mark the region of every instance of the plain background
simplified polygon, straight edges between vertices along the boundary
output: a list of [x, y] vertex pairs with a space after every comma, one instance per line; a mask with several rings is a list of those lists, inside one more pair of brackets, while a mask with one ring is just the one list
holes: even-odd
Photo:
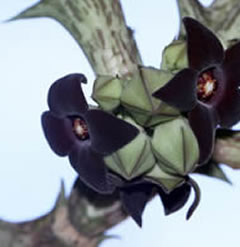
[[[60, 187], [60, 180], [63, 179], [68, 193], [69, 193], [76, 174], [68, 163], [67, 159], [58, 157], [52, 152], [44, 139], [40, 123], [40, 117], [42, 112], [47, 109], [46, 98], [49, 87], [53, 81], [69, 73], [82, 72], [88, 77], [88, 84], [84, 89], [90, 102], [91, 89], [94, 76], [92, 71], [80, 48], [66, 30], [56, 22], [46, 18], [26, 20], [7, 23], [3, 22], [37, 1], [30, 0], [9, 0], [0, 2], [0, 66], [0, 195], [1, 199], [0, 208], [0, 218], [11, 221], [20, 221], [33, 219], [48, 212], [53, 206]], [[179, 246], [189, 247], [216, 246], [220, 247], [231, 246], [239, 246], [240, 199], [240, 172], [223, 167], [229, 177], [234, 182], [232, 186], [217, 180], [197, 175], [193, 175], [202, 189], [202, 198], [200, 206], [189, 221], [185, 220], [186, 212], [191, 203], [193, 197], [182, 210], [168, 217], [164, 216], [160, 200], [156, 198], [148, 204], [143, 217], [143, 228], [141, 229], [130, 219], [112, 229], [109, 234], [118, 235], [120, 239], [109, 240], [103, 243], [102, 247], [122, 247], [135, 246], [142, 247], [149, 246], [174, 247]], [[162, 1], [154, 0], [121, 0], [128, 25], [134, 29], [136, 39], [145, 65], [159, 67], [162, 49], [173, 39], [177, 32], [179, 24], [179, 20], [175, 0]], [[203, 1], [205, 5], [211, 1]]]

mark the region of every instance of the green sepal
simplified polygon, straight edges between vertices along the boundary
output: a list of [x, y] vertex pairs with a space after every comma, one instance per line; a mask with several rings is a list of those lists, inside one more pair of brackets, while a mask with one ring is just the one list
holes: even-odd
[[150, 141], [148, 137], [144, 132], [140, 132], [137, 137], [121, 149], [110, 155], [105, 157], [104, 160], [107, 167], [126, 179], [130, 180], [143, 174], [150, 170], [154, 165], [156, 161], [152, 152], [151, 147]]
[[112, 111], [119, 106], [120, 102], [120, 96], [121, 98], [123, 80], [117, 77], [105, 76], [98, 76], [94, 83], [92, 97], [99, 105], [103, 110], [108, 111]]
[[232, 183], [228, 178], [222, 169], [220, 165], [216, 162], [212, 160], [210, 160], [207, 164], [201, 165], [203, 166], [197, 167], [197, 169], [193, 172], [196, 173], [197, 173], [211, 177], [213, 177], [221, 180], [230, 184], [232, 184]]
[[159, 165], [156, 164], [145, 176], [146, 180], [148, 180], [161, 186], [166, 193], [169, 193], [186, 181], [185, 180], [183, 177], [176, 176], [168, 173], [161, 169]]
[[162, 57], [161, 69], [165, 70], [169, 70], [175, 73], [184, 68], [188, 67], [188, 60], [187, 55], [186, 42], [181, 40], [176, 40], [166, 47], [165, 48], [163, 52]]
[[185, 176], [195, 168], [199, 157], [199, 149], [197, 140], [195, 136], [186, 119], [182, 117], [173, 120], [159, 125], [155, 128], [152, 140], [153, 151], [158, 160], [158, 164], [168, 173], [180, 175]]
[[178, 110], [155, 98], [151, 94], [163, 86], [171, 79], [173, 75], [171, 72], [160, 70], [150, 67], [139, 67], [139, 69], [133, 76], [126, 84], [123, 90], [121, 98], [121, 103], [138, 123], [144, 126], [149, 127], [158, 123], [166, 121], [175, 118], [180, 114]]

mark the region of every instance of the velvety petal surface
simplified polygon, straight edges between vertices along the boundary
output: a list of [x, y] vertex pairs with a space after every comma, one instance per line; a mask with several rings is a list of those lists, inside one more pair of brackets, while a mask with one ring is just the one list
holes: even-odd
[[188, 114], [189, 120], [189, 122], [198, 141], [200, 151], [199, 164], [203, 164], [207, 162], [211, 155], [213, 150], [214, 143], [215, 131], [217, 120], [217, 115], [216, 117], [215, 112], [212, 108], [211, 110], [206, 106], [200, 103]]
[[197, 97], [196, 94], [196, 88], [197, 78], [198, 72], [191, 69], [183, 69], [172, 78], [165, 86], [161, 88], [153, 94], [153, 96], [167, 103], [168, 104], [177, 108], [181, 111], [190, 111], [196, 104]]
[[109, 154], [119, 149], [131, 141], [136, 137], [139, 132], [137, 128], [130, 124], [108, 113], [104, 112], [100, 110], [89, 110], [85, 115], [85, 119], [87, 123], [90, 137], [91, 141], [92, 148], [98, 152], [105, 154]]
[[240, 61], [240, 43], [237, 44], [228, 49], [225, 54], [225, 58], [224, 63], [222, 68], [224, 77], [221, 81], [224, 85], [224, 89], [221, 100], [216, 107], [219, 115], [220, 125], [222, 127], [230, 127], [237, 123], [240, 119], [240, 92], [238, 87], [240, 86], [240, 71], [239, 67]]
[[146, 205], [152, 194], [153, 185], [151, 184], [146, 184], [142, 183], [144, 184], [137, 184], [132, 186], [126, 187], [121, 189], [120, 196], [121, 194], [121, 200], [125, 209], [131, 216], [140, 227], [142, 224], [142, 214]]
[[88, 186], [99, 193], [106, 194], [112, 193], [116, 187], [114, 185], [108, 182], [107, 177], [105, 165], [102, 156], [91, 149], [91, 145], [89, 140], [85, 141], [78, 141], [74, 146], [69, 155], [69, 159], [72, 166], [78, 174], [80, 179]]
[[72, 131], [72, 124], [70, 120], [66, 118], [59, 118], [52, 115], [50, 111], [47, 111], [42, 114], [41, 120], [44, 133], [47, 140], [52, 150], [57, 154], [61, 156], [66, 156], [70, 151], [74, 144], [76, 140], [76, 138]]
[[208, 29], [197, 21], [189, 17], [185, 17], [183, 20], [187, 34], [187, 40], [189, 67], [200, 71], [212, 66], [222, 64], [224, 55], [224, 50], [220, 42], [213, 32]]
[[81, 83], [86, 83], [87, 81], [86, 77], [82, 74], [70, 74], [54, 82], [50, 88], [48, 96], [48, 102], [50, 110], [55, 114], [60, 116], [84, 114], [88, 108], [88, 106], [81, 87]]
[[188, 184], [186, 183], [181, 186], [175, 189], [170, 193], [168, 194], [166, 193], [161, 189], [158, 191], [161, 198], [162, 203], [163, 203], [165, 214], [168, 215], [175, 212], [184, 206], [188, 199], [191, 191], [191, 186]]
[[[78, 176], [74, 183], [71, 193], [74, 193], [73, 189], [74, 190], [79, 194], [74, 202], [69, 204], [69, 210], [71, 211], [72, 208], [70, 207], [75, 207], [75, 204], [81, 203], [83, 200], [83, 198], [89, 200], [87, 201], [91, 203], [90, 204], [100, 209], [101, 208], [111, 207], [118, 199], [119, 202], [120, 198], [120, 194], [118, 190], [116, 190], [111, 194], [101, 194], [92, 189], [79, 179], [79, 177]], [[72, 219], [76, 222], [78, 220], [76, 219]]]

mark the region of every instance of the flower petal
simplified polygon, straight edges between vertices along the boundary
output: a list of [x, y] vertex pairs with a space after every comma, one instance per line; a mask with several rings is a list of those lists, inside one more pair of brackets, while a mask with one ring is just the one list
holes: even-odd
[[183, 20], [186, 29], [187, 35], [188, 58], [189, 62], [189, 67], [195, 69], [199, 71], [206, 69], [213, 66], [221, 64], [223, 62], [224, 54], [224, 50], [220, 42], [214, 33], [197, 21], [189, 17], [185, 17]]
[[219, 117], [219, 123], [221, 127], [226, 128], [232, 127], [232, 126], [240, 121], [240, 93], [239, 89], [231, 89], [229, 86], [225, 91], [225, 92], [221, 100], [217, 106], [216, 107]]
[[92, 148], [98, 152], [102, 153], [107, 154], [111, 153], [119, 149], [131, 141], [136, 137], [139, 132], [137, 128], [130, 124], [112, 115], [101, 110], [89, 110], [85, 115], [85, 117], [88, 127], [90, 137], [92, 144]]
[[105, 207], [110, 207], [117, 201], [119, 201], [120, 197], [119, 192], [120, 191], [116, 190], [111, 194], [101, 194], [92, 189], [84, 183], [83, 183], [79, 177], [77, 177], [73, 185], [73, 190], [72, 188], [71, 194], [75, 194], [74, 193], [75, 190], [78, 194], [77, 198], [75, 198], [75, 200], [70, 203], [70, 209], [71, 211], [71, 206], [75, 207], [76, 205], [77, 204], [82, 202], [82, 200], [87, 199], [90, 204], [95, 206], [98, 208], [103, 208], [101, 207], [107, 208]]
[[219, 115], [220, 125], [222, 127], [230, 127], [237, 123], [240, 119], [240, 93], [239, 89], [240, 81], [240, 71], [239, 67], [240, 61], [240, 43], [237, 44], [228, 49], [225, 54], [225, 58], [223, 66], [223, 71], [224, 77], [222, 80], [224, 84], [224, 90], [221, 99], [216, 107]]
[[54, 82], [50, 88], [48, 95], [48, 102], [50, 110], [55, 114], [59, 116], [74, 115], [84, 114], [88, 108], [88, 106], [81, 87], [81, 83], [86, 83], [87, 81], [86, 77], [82, 74], [70, 74]]
[[61, 156], [66, 156], [70, 151], [74, 144], [76, 140], [76, 138], [72, 131], [72, 124], [70, 120], [66, 118], [59, 118], [52, 115], [50, 111], [43, 113], [41, 118], [43, 130], [46, 138], [50, 146], [55, 153]]
[[[227, 80], [227, 85], [231, 84], [232, 87], [236, 87], [240, 85], [240, 72], [239, 68], [240, 58], [240, 42], [237, 43], [229, 48], [225, 51], [225, 56], [223, 66], [224, 75], [226, 76]], [[230, 79], [230, 83], [229, 81]]]
[[213, 150], [214, 145], [215, 131], [217, 123], [217, 117], [214, 110], [209, 108], [203, 104], [199, 103], [188, 115], [190, 124], [196, 137], [198, 141], [200, 151], [199, 164], [203, 164], [207, 162], [211, 155]]
[[152, 194], [153, 185], [151, 184], [141, 183], [143, 184], [138, 184], [131, 186], [123, 188], [122, 188], [120, 193], [122, 202], [124, 207], [126, 210], [140, 227], [142, 226], [142, 214], [146, 205]]
[[102, 156], [98, 154], [91, 149], [91, 145], [89, 140], [84, 141], [78, 141], [74, 146], [69, 155], [69, 159], [71, 164], [78, 174], [81, 180], [88, 186], [99, 193], [104, 194], [108, 194], [114, 192], [115, 186], [109, 183], [107, 179], [107, 173], [105, 165]]
[[163, 203], [165, 215], [168, 215], [175, 212], [184, 206], [188, 199], [191, 191], [191, 186], [187, 183], [186, 183], [179, 187], [178, 187], [168, 194], [163, 191], [160, 187], [158, 191], [161, 198], [162, 203]]
[[188, 111], [192, 109], [196, 104], [197, 97], [196, 92], [197, 72], [191, 69], [183, 69], [172, 78], [168, 83], [153, 94], [153, 96], [158, 98], [168, 104], [177, 108], [181, 111]]

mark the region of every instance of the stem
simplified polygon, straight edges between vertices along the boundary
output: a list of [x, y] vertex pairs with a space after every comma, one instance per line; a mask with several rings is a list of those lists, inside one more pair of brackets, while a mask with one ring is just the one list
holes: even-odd
[[[138, 64], [142, 64], [138, 49], [134, 40], [132, 30], [127, 27], [125, 21], [119, 0], [43, 0], [21, 13], [11, 20], [38, 17], [49, 17], [55, 19], [60, 23], [70, 32], [84, 52], [96, 75], [97, 74], [115, 76], [129, 76], [136, 70]], [[47, 215], [33, 221], [17, 224], [0, 221], [0, 243], [5, 247], [17, 246], [22, 247], [96, 247], [101, 240], [104, 239], [104, 232], [111, 227], [118, 224], [127, 217], [124, 212], [117, 196], [99, 199], [99, 197], [88, 192], [83, 189], [79, 190], [75, 188], [72, 191], [70, 198], [66, 200], [63, 188], [60, 195], [53, 210]], [[236, 151], [240, 145], [240, 141], [234, 138], [225, 143], [217, 141], [214, 156], [215, 159], [235, 168], [240, 168], [240, 158]], [[181, 16], [188, 12], [197, 15], [205, 21], [208, 15], [203, 14], [208, 10], [199, 5], [198, 1], [194, 0], [178, 0]], [[236, 8], [237, 0], [216, 0], [211, 9], [217, 12], [220, 21], [226, 18], [232, 10]], [[238, 30], [238, 26], [239, 15], [235, 14], [228, 23], [233, 23], [231, 28], [225, 30], [226, 36], [232, 38]], [[187, 217], [189, 218], [198, 204], [200, 199], [198, 191], [199, 189], [194, 181], [190, 180], [196, 195], [193, 205], [190, 208]], [[92, 198], [104, 202], [103, 205], [98, 205]], [[217, 18], [211, 21], [211, 24], [216, 22], [216, 27], [218, 23]], [[227, 8], [223, 9], [224, 3], [228, 3]], [[229, 147], [228, 151], [222, 147]], [[197, 7], [194, 12], [195, 5]]]
[[127, 27], [119, 0], [71, 0], [67, 1], [63, 0], [43, 0], [35, 5], [19, 14], [19, 15], [10, 20], [15, 20], [27, 18], [40, 17], [49, 17], [54, 19], [61, 23], [71, 34], [75, 39], [80, 47], [81, 47], [93, 69], [96, 74], [116, 76], [116, 75], [125, 76], [129, 75], [137, 69], [137, 64], [142, 64], [141, 59], [134, 39], [132, 30]]

